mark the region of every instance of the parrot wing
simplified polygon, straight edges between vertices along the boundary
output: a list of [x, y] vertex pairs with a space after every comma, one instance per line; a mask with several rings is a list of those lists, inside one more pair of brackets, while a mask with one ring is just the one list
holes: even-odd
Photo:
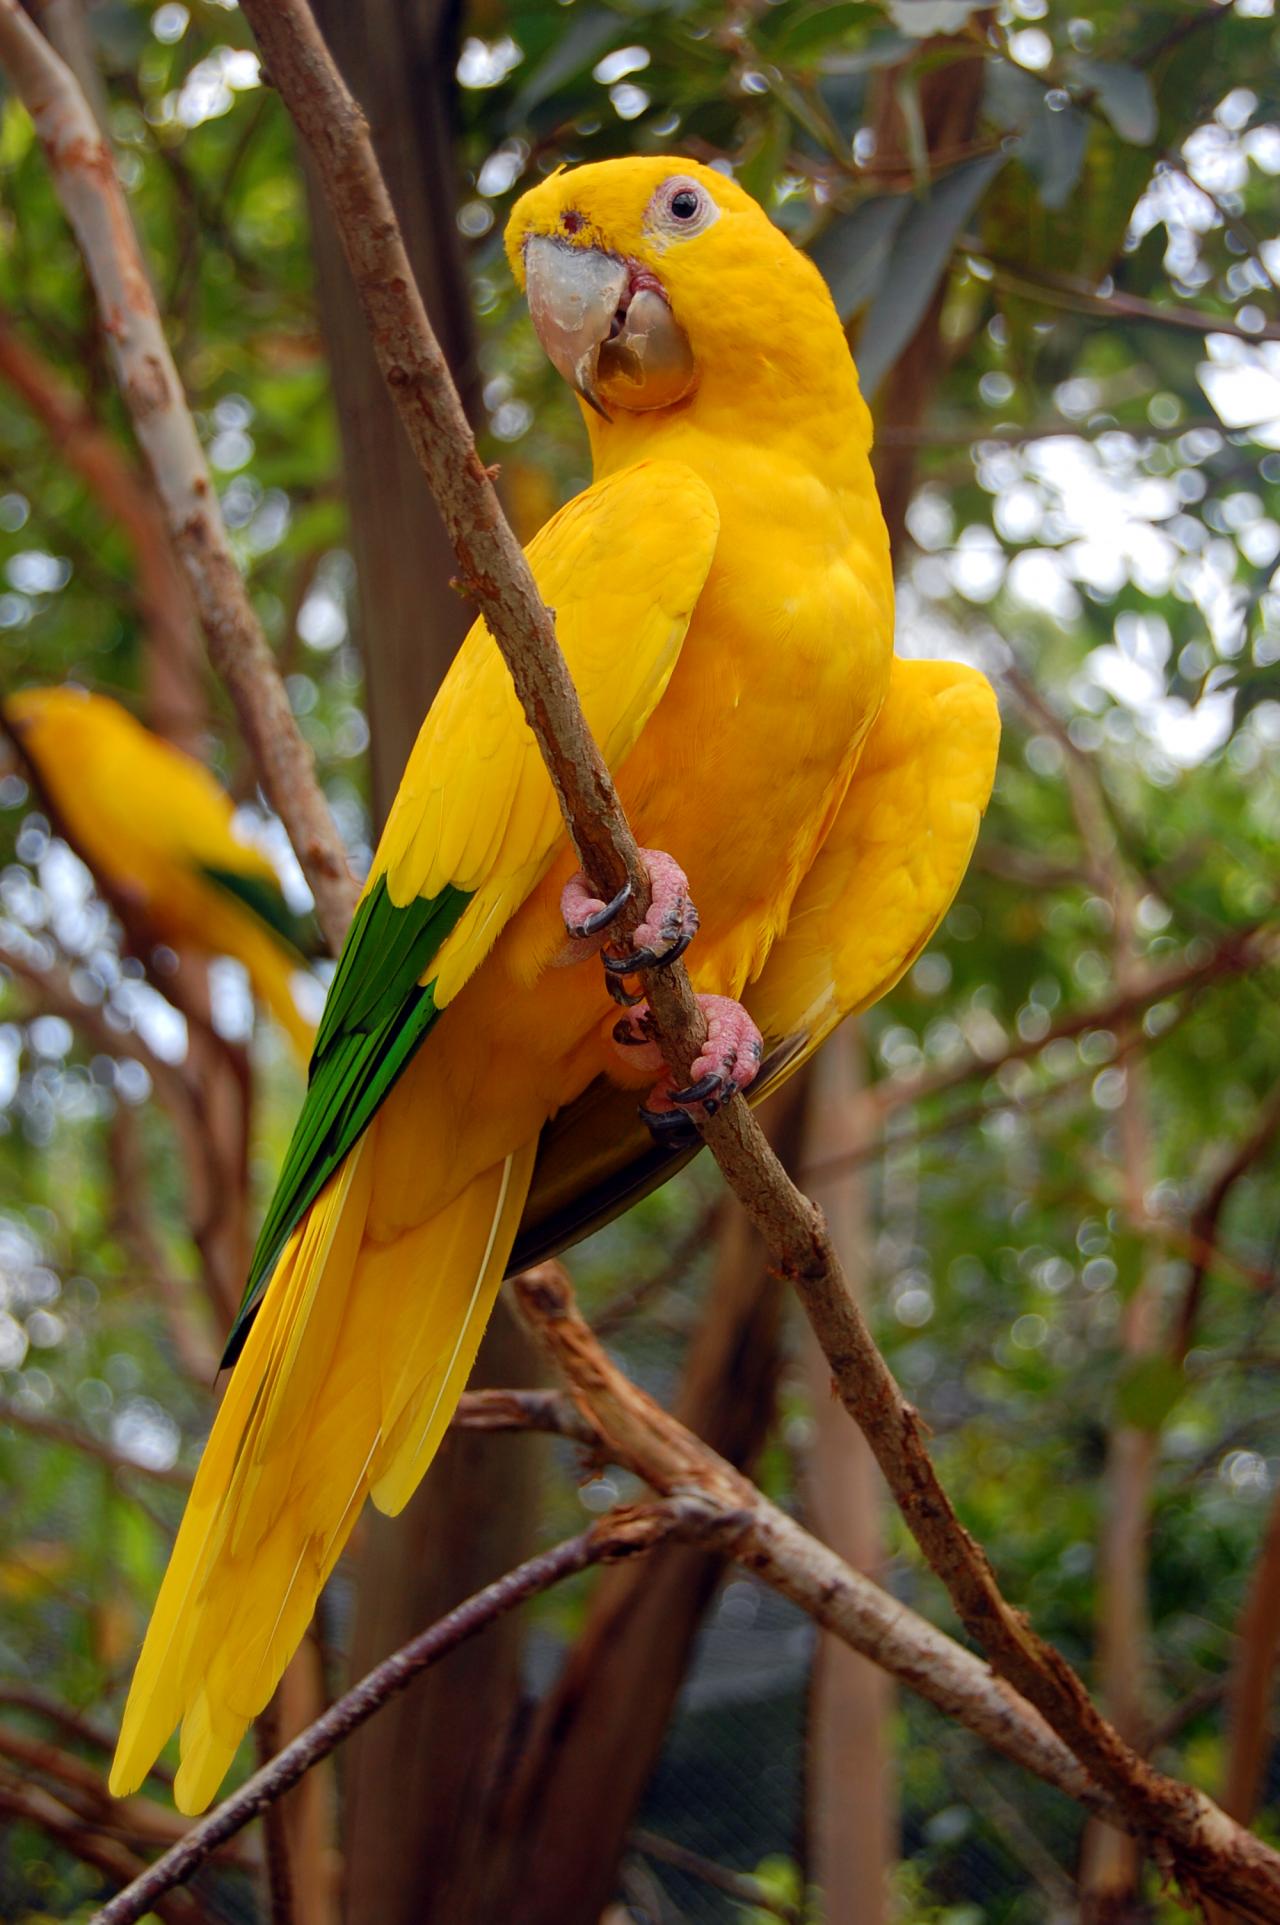
[[[892, 988], [920, 954], [946, 913], [966, 871], [994, 779], [999, 736], [999, 711], [988, 680], [968, 667], [940, 662], [895, 659], [888, 691], [834, 824], [795, 900], [788, 924], [743, 1000], [765, 1037], [765, 1056], [748, 1098], [757, 1105], [807, 1060], [844, 1017], [871, 1006]], [[555, 1254], [605, 1224], [664, 1182], [695, 1154], [698, 1146], [674, 1150], [655, 1143], [638, 1115], [635, 1095], [600, 1078], [544, 1127], [526, 1210], [510, 1259], [509, 1275]]]
[[[446, 1005], [456, 995], [563, 846], [564, 831], [554, 791], [498, 649], [481, 622], [467, 636], [419, 734], [331, 984], [313, 1055], [308, 1091], [254, 1255], [248, 1284], [223, 1360], [234, 1363], [285, 1240], [356, 1142]], [[714, 554], [719, 514], [707, 485], [680, 464], [654, 461], [636, 465], [591, 487], [568, 504], [535, 538], [527, 551], [538, 588], [555, 614], [557, 631], [592, 734], [615, 771], [630, 750], [667, 685]]]

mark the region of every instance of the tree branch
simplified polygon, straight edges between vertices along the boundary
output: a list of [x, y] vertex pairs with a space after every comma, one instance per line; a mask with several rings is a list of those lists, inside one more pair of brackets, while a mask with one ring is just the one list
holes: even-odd
[[77, 237], [96, 296], [119, 385], [165, 512], [170, 537], [187, 574], [214, 666], [225, 681], [268, 797], [287, 830], [315, 897], [318, 919], [335, 954], [345, 935], [357, 894], [338, 832], [316, 781], [313, 758], [294, 721], [282, 682], [230, 550], [213, 483], [165, 336], [112, 158], [73, 74], [16, 0], [0, 0], [0, 62], [32, 118], [62, 204]]
[[[498, 643], [556, 788], [583, 868], [595, 891], [608, 899], [628, 879], [634, 893], [623, 924], [630, 931], [647, 898], [637, 847], [600, 756], [590, 739], [550, 619], [484, 469], [418, 293], [362, 116], [328, 54], [305, 0], [246, 0], [244, 8], [272, 78], [306, 140], [354, 275], [379, 359], [458, 553], [462, 575]], [[776, 1269], [794, 1283], [834, 1372], [840, 1398], [863, 1428], [912, 1532], [969, 1630], [1004, 1677], [1035, 1704], [1119, 1807], [1132, 1829], [1157, 1834], [1188, 1890], [1208, 1884], [1263, 1917], [1280, 1920], [1280, 1856], [1237, 1826], [1202, 1794], [1153, 1772], [1101, 1717], [1072, 1668], [1003, 1599], [984, 1551], [960, 1524], [924, 1446], [919, 1420], [898, 1389], [844, 1278], [821, 1214], [792, 1185], [743, 1102], [729, 1102], [701, 1127], [730, 1185], [763, 1236]], [[649, 972], [647, 995], [664, 1056], [674, 1074], [685, 1077], [705, 1030], [682, 965]]]
[[22, 1409], [8, 1402], [0, 1401], [0, 1425], [6, 1424], [49, 1442], [69, 1448], [103, 1463], [114, 1473], [137, 1477], [185, 1489], [191, 1484], [188, 1474], [176, 1466], [160, 1468], [137, 1462], [80, 1428], [40, 1414]]
[[1280, 340], [1280, 323], [1268, 322], [1256, 330], [1244, 329], [1232, 315], [1217, 316], [1188, 306], [1161, 305], [1139, 296], [1119, 291], [1104, 293], [1087, 279], [1045, 268], [1028, 268], [1026, 264], [991, 253], [975, 236], [965, 236], [959, 243], [958, 252], [987, 262], [997, 284], [1008, 286], [1049, 306], [1121, 321], [1155, 324], [1205, 337], [1215, 334], [1231, 335], [1255, 346], [1260, 341]]
[[90, 1925], [136, 1925], [165, 1893], [186, 1882], [217, 1848], [273, 1803], [417, 1676], [515, 1606], [595, 1564], [642, 1553], [675, 1534], [699, 1535], [706, 1524], [703, 1514], [693, 1504], [676, 1502], [613, 1512], [586, 1531], [530, 1559], [469, 1598], [377, 1666], [187, 1835], [96, 1913]]
[[[113, 1878], [137, 1878], [141, 1862], [129, 1848], [69, 1812], [56, 1798], [38, 1786], [0, 1781], [0, 1813], [35, 1826], [63, 1848], [99, 1872]], [[209, 1916], [188, 1892], [162, 1896], [155, 1908], [156, 1915], [168, 1925], [195, 1925]]]
[[1183, 1363], [1192, 1345], [1200, 1304], [1208, 1274], [1218, 1257], [1218, 1232], [1224, 1209], [1237, 1183], [1248, 1174], [1255, 1163], [1267, 1153], [1280, 1133], [1280, 1084], [1276, 1085], [1259, 1109], [1253, 1128], [1219, 1169], [1193, 1213], [1187, 1230], [1192, 1262], [1170, 1346], [1174, 1362]]
[[716, 1546], [794, 1602], [842, 1640], [1006, 1756], [1092, 1810], [1115, 1809], [1037, 1713], [971, 1653], [845, 1563], [770, 1501], [745, 1477], [636, 1386], [614, 1366], [578, 1310], [563, 1266], [549, 1262], [516, 1279], [513, 1287], [524, 1314], [570, 1384], [572, 1395], [599, 1438], [599, 1450], [668, 1496], [696, 1495], [706, 1514], [718, 1520]]
[[1237, 1653], [1227, 1692], [1227, 1751], [1223, 1798], [1224, 1808], [1242, 1823], [1250, 1823], [1256, 1810], [1263, 1771], [1270, 1747], [1272, 1688], [1280, 1646], [1280, 1493], [1273, 1500], [1240, 1620]]
[[637, 1829], [631, 1833], [628, 1842], [632, 1850], [671, 1867], [726, 1893], [740, 1905], [753, 1908], [785, 1921], [787, 1925], [801, 1925], [800, 1915], [794, 1907], [770, 1893], [759, 1879], [718, 1864], [652, 1831]]

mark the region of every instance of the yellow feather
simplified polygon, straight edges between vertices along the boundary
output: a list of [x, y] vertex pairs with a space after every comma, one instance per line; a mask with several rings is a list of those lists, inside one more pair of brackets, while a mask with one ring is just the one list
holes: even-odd
[[767, 1037], [809, 1035], [811, 1051], [839, 1020], [871, 1005], [890, 990], [923, 949], [951, 903], [966, 870], [994, 779], [1001, 723], [994, 693], [983, 675], [958, 663], [894, 659], [889, 689], [836, 820], [797, 895], [789, 921], [746, 1001]]

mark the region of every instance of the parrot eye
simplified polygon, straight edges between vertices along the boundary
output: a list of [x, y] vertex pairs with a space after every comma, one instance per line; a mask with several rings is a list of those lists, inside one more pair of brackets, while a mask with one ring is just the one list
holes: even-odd
[[663, 183], [650, 206], [650, 222], [670, 235], [685, 236], [702, 231], [718, 217], [720, 211], [716, 203], [700, 184], [686, 177], [678, 177]]

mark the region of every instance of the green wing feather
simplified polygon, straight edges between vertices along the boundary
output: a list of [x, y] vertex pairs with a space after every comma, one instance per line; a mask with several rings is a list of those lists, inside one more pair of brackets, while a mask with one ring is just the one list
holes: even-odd
[[433, 898], [416, 898], [400, 908], [393, 904], [381, 877], [359, 904], [330, 988], [312, 1059], [307, 1094], [256, 1246], [245, 1293], [223, 1355], [223, 1368], [237, 1359], [268, 1281], [286, 1239], [368, 1124], [428, 1032], [437, 1014], [433, 983], [420, 981], [472, 897], [449, 884]]

